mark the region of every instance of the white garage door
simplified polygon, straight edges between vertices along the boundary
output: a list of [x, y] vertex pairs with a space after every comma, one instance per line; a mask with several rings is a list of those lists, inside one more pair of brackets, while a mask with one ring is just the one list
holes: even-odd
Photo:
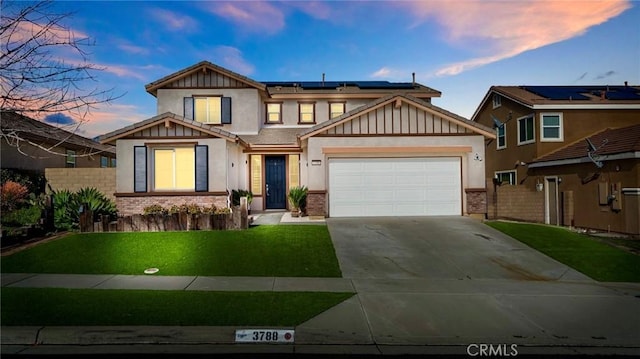
[[461, 215], [462, 210], [461, 197], [461, 180], [460, 157], [438, 157], [436, 158], [387, 158], [329, 159], [329, 216], [334, 217], [369, 216], [419, 216], [442, 215]]

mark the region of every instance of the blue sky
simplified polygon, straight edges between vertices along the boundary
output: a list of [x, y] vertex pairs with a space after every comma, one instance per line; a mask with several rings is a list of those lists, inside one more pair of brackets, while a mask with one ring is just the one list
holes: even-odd
[[112, 104], [95, 108], [80, 131], [88, 136], [99, 135], [156, 115], [156, 99], [144, 91], [144, 85], [203, 60], [207, 60], [259, 81], [320, 80], [323, 72], [329, 81], [352, 80], [411, 81], [411, 73], [415, 71], [417, 81], [442, 92], [442, 97], [432, 100], [434, 104], [469, 119], [491, 85], [570, 85], [640, 83], [640, 11], [637, 3], [626, 1], [470, 1], [304, 1], [243, 1], [233, 2], [211, 1], [182, 2], [166, 1], [65, 1], [54, 4], [58, 10], [75, 12], [67, 24], [77, 38], [88, 37], [94, 40], [89, 60], [105, 69], [99, 75], [99, 85], [125, 95]]

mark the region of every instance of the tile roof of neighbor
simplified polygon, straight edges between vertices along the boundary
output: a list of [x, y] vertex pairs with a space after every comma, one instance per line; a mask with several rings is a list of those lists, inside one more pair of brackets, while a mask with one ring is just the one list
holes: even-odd
[[199, 128], [206, 132], [214, 133], [232, 139], [238, 139], [237, 135], [221, 129], [215, 126], [206, 124], [199, 122], [185, 119], [184, 117], [168, 112], [167, 112], [147, 119], [102, 135], [97, 139], [102, 143], [109, 142], [114, 140], [131, 131], [145, 127], [157, 121], [169, 119], [179, 122], [183, 122], [188, 125]]
[[532, 162], [543, 162], [579, 158], [586, 157], [588, 152], [588, 145], [586, 139], [588, 138], [598, 150], [593, 153], [596, 155], [609, 155], [630, 152], [640, 152], [640, 124], [620, 128], [613, 129], [609, 128], [602, 131], [586, 137], [546, 155], [537, 158]]
[[526, 105], [561, 104], [587, 105], [606, 104], [640, 104], [640, 86], [610, 86], [602, 85], [598, 86], [594, 85], [590, 86], [528, 86], [492, 86], [489, 93], [493, 91], [518, 101]]
[[306, 128], [262, 128], [257, 135], [240, 135], [240, 138], [250, 145], [298, 145], [298, 134]]
[[3, 131], [17, 131], [22, 138], [29, 137], [33, 142], [38, 141], [51, 144], [59, 142], [72, 145], [77, 148], [91, 149], [89, 151], [104, 152], [112, 154], [116, 153], [115, 147], [110, 145], [105, 145], [62, 128], [56, 127], [48, 124], [14, 112], [4, 111], [0, 113], [0, 126]]

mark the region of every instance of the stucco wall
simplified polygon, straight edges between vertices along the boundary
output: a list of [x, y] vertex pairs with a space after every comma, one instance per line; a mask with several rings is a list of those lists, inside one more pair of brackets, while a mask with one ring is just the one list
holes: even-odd
[[82, 188], [91, 187], [95, 188], [112, 200], [116, 201], [114, 195], [116, 188], [116, 168], [46, 168], [45, 175], [48, 184], [54, 190], [61, 190], [66, 189], [74, 192]]
[[157, 99], [157, 110], [159, 115], [165, 112], [171, 112], [181, 116], [184, 114], [184, 97], [190, 97], [194, 95], [206, 95], [231, 97], [232, 117], [232, 124], [220, 126], [221, 128], [232, 133], [243, 134], [257, 133], [263, 120], [261, 116], [263, 106], [257, 89], [224, 89], [162, 89], [158, 90]]
[[[186, 140], [166, 139], [151, 140], [147, 139], [123, 139], [117, 140], [117, 150], [118, 164], [116, 174], [116, 181], [117, 185], [116, 190], [119, 193], [134, 193], [134, 187], [133, 176], [134, 166], [133, 151], [135, 146], [143, 146], [150, 143], [156, 144], [167, 143], [174, 145], [182, 142], [191, 143], [196, 142], [200, 145], [207, 145], [209, 158], [209, 192], [219, 192], [227, 190], [227, 141], [223, 139], [208, 138], [206, 139], [190, 139]], [[149, 183], [148, 187], [150, 190], [151, 186]]]

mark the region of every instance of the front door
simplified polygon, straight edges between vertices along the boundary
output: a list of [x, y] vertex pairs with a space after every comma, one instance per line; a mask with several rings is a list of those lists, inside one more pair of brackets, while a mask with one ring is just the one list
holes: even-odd
[[285, 156], [265, 156], [265, 185], [266, 201], [265, 205], [266, 209], [286, 209], [286, 177]]

